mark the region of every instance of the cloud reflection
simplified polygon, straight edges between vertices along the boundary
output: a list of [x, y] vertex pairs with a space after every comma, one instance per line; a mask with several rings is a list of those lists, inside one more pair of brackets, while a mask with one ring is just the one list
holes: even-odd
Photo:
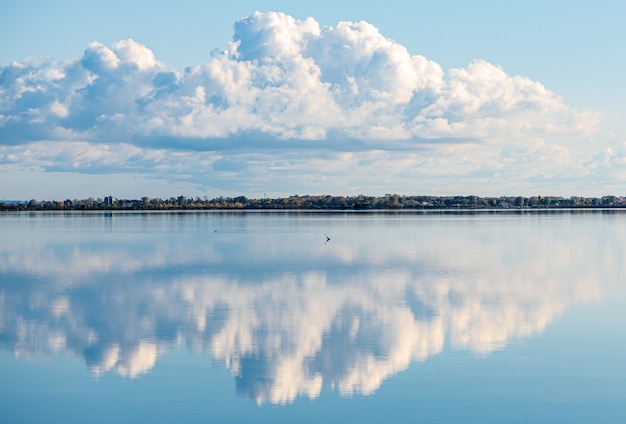
[[[484, 355], [506, 346], [510, 341], [539, 334], [571, 305], [600, 298], [600, 282], [592, 270], [585, 269], [585, 255], [594, 245], [573, 243], [556, 231], [546, 235], [543, 244], [537, 246], [521, 228], [477, 238], [475, 230], [459, 232], [459, 226], [421, 227], [420, 242], [404, 228], [391, 229], [396, 237], [380, 243], [369, 243], [367, 238], [390, 229], [370, 228], [368, 234], [357, 233], [348, 242], [334, 236], [332, 245], [317, 244], [302, 252], [300, 240], [282, 241], [270, 234], [235, 233], [201, 243], [179, 238], [148, 244], [143, 239], [106, 243], [83, 240], [69, 246], [61, 240], [0, 250], [0, 345], [17, 355], [38, 356], [70, 355], [82, 357], [95, 377], [111, 371], [132, 379], [152, 370], [160, 355], [179, 345], [208, 354], [232, 372], [238, 392], [260, 403], [285, 404], [299, 397], [317, 398], [325, 386], [345, 395], [373, 393], [386, 378], [406, 368], [414, 361], [422, 361], [445, 350], [446, 345]], [[145, 249], [138, 255], [137, 242]]]

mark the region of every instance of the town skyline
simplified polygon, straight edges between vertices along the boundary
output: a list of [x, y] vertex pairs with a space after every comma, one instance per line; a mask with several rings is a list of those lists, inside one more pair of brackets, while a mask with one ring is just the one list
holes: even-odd
[[102, 210], [117, 211], [222, 210], [332, 210], [340, 211], [359, 210], [406, 210], [495, 209], [577, 209], [600, 208], [626, 208], [626, 196], [607, 195], [600, 197], [571, 196], [567, 198], [560, 196], [514, 196], [482, 197], [473, 195], [465, 196], [442, 196], [385, 194], [385, 196], [368, 196], [296, 195], [280, 198], [249, 198], [245, 196], [227, 197], [222, 196], [211, 198], [204, 196], [189, 197], [182, 195], [164, 199], [145, 196], [138, 199], [119, 199], [113, 196], [81, 199], [12, 201], [0, 200], [0, 211], [57, 211], [61, 210], [78, 211]]

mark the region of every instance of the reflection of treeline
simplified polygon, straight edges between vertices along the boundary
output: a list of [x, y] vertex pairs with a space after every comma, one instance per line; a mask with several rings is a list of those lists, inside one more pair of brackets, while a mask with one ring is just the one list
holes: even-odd
[[548, 196], [517, 197], [441, 196], [412, 196], [389, 194], [384, 196], [365, 196], [295, 195], [285, 198], [273, 198], [251, 199], [244, 196], [208, 198], [178, 196], [167, 199], [143, 197], [137, 200], [117, 199], [113, 197], [80, 199], [56, 201], [0, 202], [0, 210], [169, 210], [192, 209], [310, 209], [314, 210], [343, 209], [365, 210], [372, 209], [451, 209], [458, 208], [479, 209], [502, 208], [626, 208], [626, 197], [604, 196], [600, 198], [572, 196], [568, 198]]

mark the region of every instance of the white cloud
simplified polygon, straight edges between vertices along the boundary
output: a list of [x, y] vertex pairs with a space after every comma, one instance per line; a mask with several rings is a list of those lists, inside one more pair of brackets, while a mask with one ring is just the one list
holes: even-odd
[[[215, 53], [207, 63], [190, 68], [182, 74], [158, 62], [150, 49], [130, 39], [117, 42], [110, 48], [98, 42], [91, 43], [79, 61], [57, 64], [47, 63], [39, 65], [13, 64], [3, 70], [3, 89], [9, 97], [2, 105], [2, 115], [18, 117], [24, 126], [36, 122], [82, 132], [95, 142], [112, 142], [104, 123], [123, 115], [116, 125], [124, 124], [127, 135], [169, 135], [193, 137], [225, 137], [251, 131], [284, 139], [325, 139], [329, 133], [368, 140], [456, 137], [488, 138], [494, 133], [512, 137], [534, 131], [563, 132], [567, 130], [561, 118], [573, 118], [574, 114], [560, 99], [540, 84], [521, 77], [511, 77], [500, 68], [480, 60], [472, 63], [465, 69], [451, 69], [446, 76], [439, 65], [421, 56], [412, 55], [401, 45], [385, 37], [370, 23], [341, 22], [335, 27], [320, 28], [314, 18], [299, 21], [283, 13], [257, 13], [237, 23], [230, 49]], [[40, 137], [31, 133], [32, 142]], [[44, 115], [50, 109], [52, 116]]]
[[[58, 63], [50, 60], [15, 62], [0, 69], [0, 156], [15, 158], [15, 168], [27, 169], [60, 149], [67, 150], [68, 142], [90, 143], [89, 150], [141, 149], [137, 161], [116, 163], [93, 156], [89, 161], [101, 172], [120, 172], [152, 169], [153, 159], [141, 160], [162, 151], [185, 151], [213, 153], [241, 166], [238, 192], [256, 191], [255, 181], [263, 181], [263, 191], [287, 193], [310, 188], [279, 188], [282, 177], [264, 181], [268, 175], [252, 173], [253, 168], [288, 171], [275, 163], [274, 156], [283, 155], [321, 163], [324, 169], [342, 168], [326, 158], [330, 151], [351, 151], [363, 158], [377, 152], [388, 152], [389, 160], [380, 163], [387, 171], [352, 166], [351, 177], [369, 194], [367, 177], [376, 173], [374, 180], [389, 180], [376, 194], [400, 190], [408, 184], [403, 178], [384, 178], [392, 170], [401, 168], [414, 177], [430, 179], [437, 173], [467, 180], [465, 191], [485, 187], [485, 180], [476, 179], [477, 172], [495, 179], [508, 175], [507, 185], [530, 195], [537, 180], [552, 182], [565, 171], [569, 179], [593, 176], [593, 157], [607, 147], [595, 141], [600, 118], [595, 112], [574, 109], [540, 83], [521, 76], [510, 76], [502, 68], [478, 59], [464, 68], [444, 70], [435, 62], [408, 52], [406, 48], [381, 34], [376, 27], [366, 22], [341, 22], [333, 27], [321, 27], [312, 17], [301, 21], [284, 13], [256, 13], [234, 24], [233, 40], [225, 50], [216, 50], [207, 62], [178, 71], [158, 61], [151, 49], [129, 38], [109, 46], [91, 42], [80, 59]], [[45, 171], [68, 169], [84, 173], [94, 172], [59, 155], [46, 163]], [[196, 168], [192, 169], [201, 190], [217, 179]], [[356, 185], [341, 178], [335, 181], [336, 193], [353, 194]], [[189, 162], [184, 153], [169, 161], [171, 176]], [[528, 144], [543, 139], [541, 162], [535, 162], [536, 150], [526, 151]], [[625, 167], [614, 163], [613, 175], [621, 180]], [[253, 151], [258, 156], [250, 163], [240, 150]], [[297, 178], [309, 181], [319, 168]], [[33, 159], [32, 151], [51, 150]], [[414, 161], [391, 159], [406, 155]], [[435, 174], [423, 172], [436, 164]], [[449, 187], [449, 182], [440, 181], [441, 187]]]

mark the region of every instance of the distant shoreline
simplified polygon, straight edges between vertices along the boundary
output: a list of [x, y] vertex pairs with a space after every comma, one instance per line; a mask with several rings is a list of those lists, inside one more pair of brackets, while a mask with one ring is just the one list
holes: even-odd
[[530, 197], [516, 196], [485, 197], [473, 196], [427, 196], [423, 195], [413, 196], [390, 194], [383, 196], [363, 196], [297, 195], [281, 198], [250, 199], [244, 196], [207, 198], [179, 196], [166, 199], [144, 197], [140, 199], [119, 199], [112, 197], [79, 199], [56, 201], [16, 201], [0, 200], [0, 211], [145, 211], [210, 210], [300, 210], [324, 211], [411, 210], [511, 210], [570, 209], [626, 209], [626, 197], [622, 196], [584, 197], [574, 196], [567, 198], [555, 196], [534, 196]]

